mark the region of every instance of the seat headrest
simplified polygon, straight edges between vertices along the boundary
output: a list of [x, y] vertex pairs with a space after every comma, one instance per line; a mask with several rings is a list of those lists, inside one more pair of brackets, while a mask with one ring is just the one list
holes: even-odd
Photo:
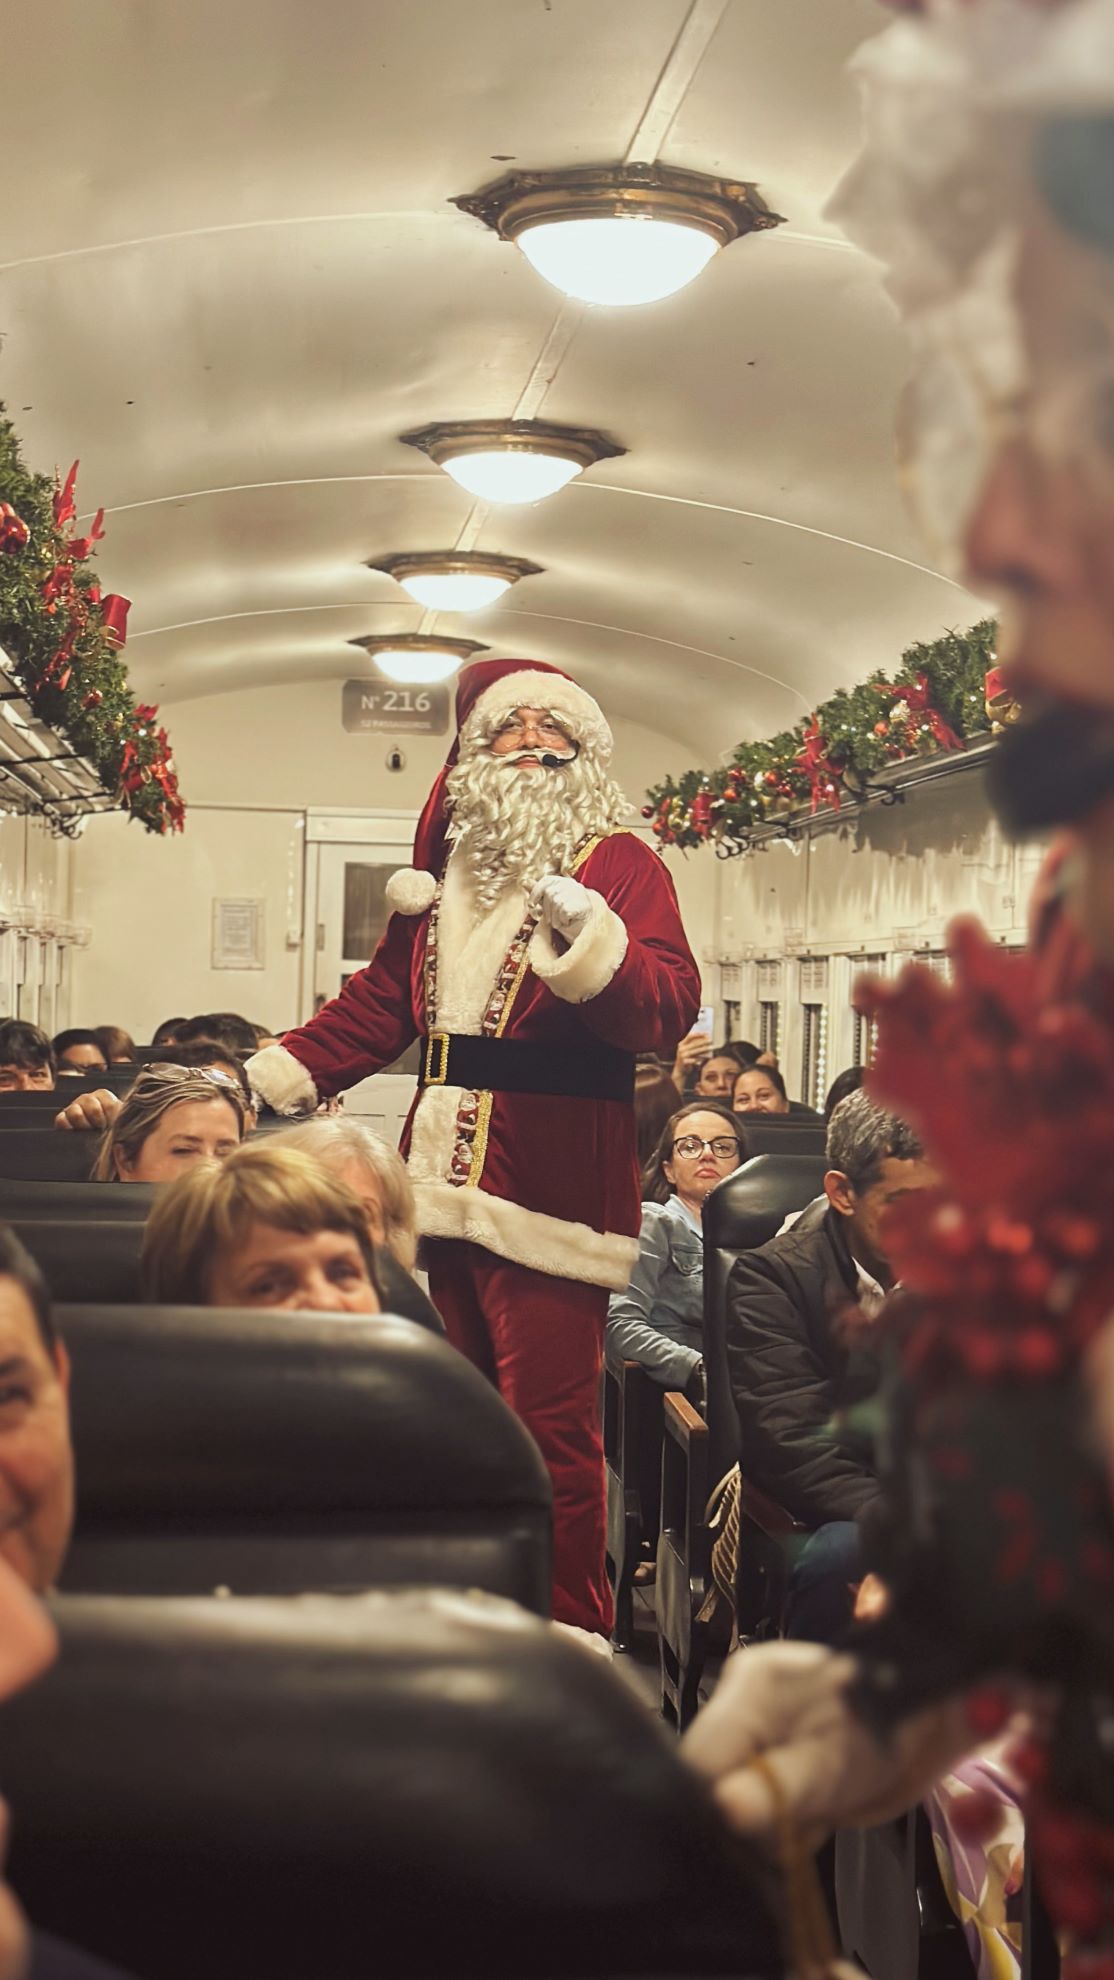
[[790, 1115], [779, 1116], [754, 1112], [739, 1116], [748, 1155], [779, 1154], [823, 1155], [826, 1142], [826, 1129], [822, 1121], [814, 1121]]
[[[23, 1178], [1, 1178], [0, 1183], [0, 1220], [94, 1222], [144, 1221], [155, 1199], [156, 1185], [140, 1183], [94, 1183], [87, 1180], [30, 1180]], [[97, 1138], [90, 1135], [87, 1148], [88, 1162], [92, 1162]]]
[[729, 1250], [750, 1249], [773, 1238], [787, 1215], [803, 1209], [821, 1190], [826, 1167], [824, 1158], [794, 1153], [755, 1155], [717, 1186], [703, 1205], [703, 1226], [706, 1246]]
[[12, 1217], [11, 1225], [41, 1267], [55, 1301], [106, 1301], [129, 1303], [139, 1298], [140, 1258], [144, 1224], [135, 1218], [115, 1222], [83, 1220], [45, 1219], [26, 1220]]
[[40, 1125], [31, 1124], [24, 1118], [18, 1127], [9, 1127], [0, 1133], [0, 1178], [48, 1181], [56, 1180], [87, 1181], [98, 1150], [98, 1136], [87, 1132], [67, 1132], [53, 1128], [53, 1114], [43, 1113]]
[[55, 1604], [63, 1655], [46, 1680], [0, 1709], [5, 1791], [13, 1810], [12, 1880], [34, 1918], [97, 1953], [164, 1980], [218, 1972], [244, 1980], [346, 1980], [371, 1972], [433, 1980], [682, 1973], [764, 1976], [781, 1971], [775, 1933], [750, 1858], [730, 1842], [702, 1788], [647, 1713], [599, 1658], [508, 1604], [449, 1594], [403, 1594], [284, 1602], [63, 1599]]
[[325, 1315], [285, 1311], [84, 1305], [61, 1308], [56, 1319], [72, 1359], [71, 1420], [80, 1481], [81, 1521], [140, 1511], [146, 1521], [188, 1509], [191, 1516], [378, 1510], [521, 1504], [548, 1508], [552, 1490], [542, 1458], [526, 1429], [483, 1375], [447, 1343], [412, 1321], [387, 1316]]

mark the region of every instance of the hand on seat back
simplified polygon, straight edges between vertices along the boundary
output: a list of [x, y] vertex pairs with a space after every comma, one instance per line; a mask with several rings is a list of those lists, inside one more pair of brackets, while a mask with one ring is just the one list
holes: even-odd
[[872, 1825], [908, 1810], [978, 1741], [963, 1698], [931, 1707], [904, 1720], [887, 1745], [879, 1741], [849, 1705], [846, 1692], [856, 1670], [854, 1657], [802, 1642], [781, 1642], [742, 1650], [729, 1659], [717, 1689], [681, 1742], [684, 1756], [709, 1781], [723, 1816], [740, 1833], [776, 1847], [779, 1811], [764, 1769], [752, 1764], [760, 1757], [776, 1777], [787, 1813], [808, 1845], [816, 1845], [836, 1827]]
[[55, 1118], [55, 1127], [62, 1129], [103, 1131], [110, 1123], [122, 1105], [122, 1099], [109, 1089], [97, 1089], [91, 1092], [84, 1093], [64, 1107]]
[[541, 881], [533, 891], [529, 902], [532, 912], [545, 921], [565, 940], [571, 945], [582, 931], [590, 918], [592, 906], [592, 894], [576, 880], [566, 876], [549, 876]]

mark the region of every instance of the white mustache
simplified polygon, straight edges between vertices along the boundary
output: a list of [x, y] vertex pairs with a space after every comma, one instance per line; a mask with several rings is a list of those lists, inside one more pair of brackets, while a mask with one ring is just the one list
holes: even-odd
[[578, 753], [576, 746], [571, 747], [566, 754], [553, 749], [539, 746], [535, 748], [526, 748], [504, 754], [502, 761], [514, 764], [527, 760], [541, 762], [547, 757], [557, 758], [557, 766], [561, 767], [576, 760]]

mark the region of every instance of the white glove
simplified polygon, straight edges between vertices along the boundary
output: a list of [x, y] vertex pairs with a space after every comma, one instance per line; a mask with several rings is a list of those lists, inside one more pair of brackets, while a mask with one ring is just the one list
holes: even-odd
[[546, 921], [570, 946], [588, 923], [592, 910], [592, 894], [576, 880], [565, 876], [549, 876], [538, 884], [531, 895], [529, 905], [532, 912]]
[[[923, 1710], [900, 1723], [884, 1745], [849, 1706], [845, 1693], [856, 1668], [853, 1657], [804, 1643], [781, 1643], [740, 1650], [729, 1659], [718, 1687], [682, 1741], [683, 1757], [710, 1781], [720, 1809], [737, 1832], [773, 1843], [777, 1837], [777, 1808], [765, 1767], [773, 1772], [786, 1810], [807, 1843], [817, 1843], [839, 1825], [873, 1825], [915, 1805], [961, 1756], [980, 1744], [961, 1698]], [[752, 1764], [761, 1755], [765, 1768]]]

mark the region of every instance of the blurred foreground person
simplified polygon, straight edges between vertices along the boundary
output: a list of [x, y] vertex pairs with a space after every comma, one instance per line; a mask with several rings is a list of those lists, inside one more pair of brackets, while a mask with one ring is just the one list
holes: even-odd
[[874, 1555], [891, 1593], [887, 1613], [863, 1629], [849, 1658], [794, 1644], [744, 1653], [688, 1739], [691, 1759], [716, 1778], [721, 1802], [742, 1828], [771, 1832], [781, 1816], [812, 1832], [911, 1805], [975, 1738], [986, 1739], [1036, 1687], [1041, 1711], [1010, 1757], [1027, 1786], [1027, 1834], [1041, 1891], [1066, 1944], [1072, 1980], [1107, 1980], [1114, 1971], [1114, 1516], [1114, 477], [1114, 0], [926, 0], [863, 51], [869, 146], [841, 192], [837, 214], [858, 242], [880, 256], [909, 326], [916, 370], [901, 421], [907, 479], [935, 545], [979, 594], [1002, 597], [1004, 685], [1023, 710], [999, 746], [991, 777], [997, 809], [1014, 832], [1066, 827], [1037, 902], [1032, 954], [1008, 954], [969, 924], [952, 931], [953, 987], [917, 970], [857, 998], [880, 1029], [870, 1088], [916, 1123], [944, 1181], [894, 1214], [886, 1237], [896, 1270], [915, 1297], [892, 1322], [902, 1378], [888, 1428], [890, 1519]]

